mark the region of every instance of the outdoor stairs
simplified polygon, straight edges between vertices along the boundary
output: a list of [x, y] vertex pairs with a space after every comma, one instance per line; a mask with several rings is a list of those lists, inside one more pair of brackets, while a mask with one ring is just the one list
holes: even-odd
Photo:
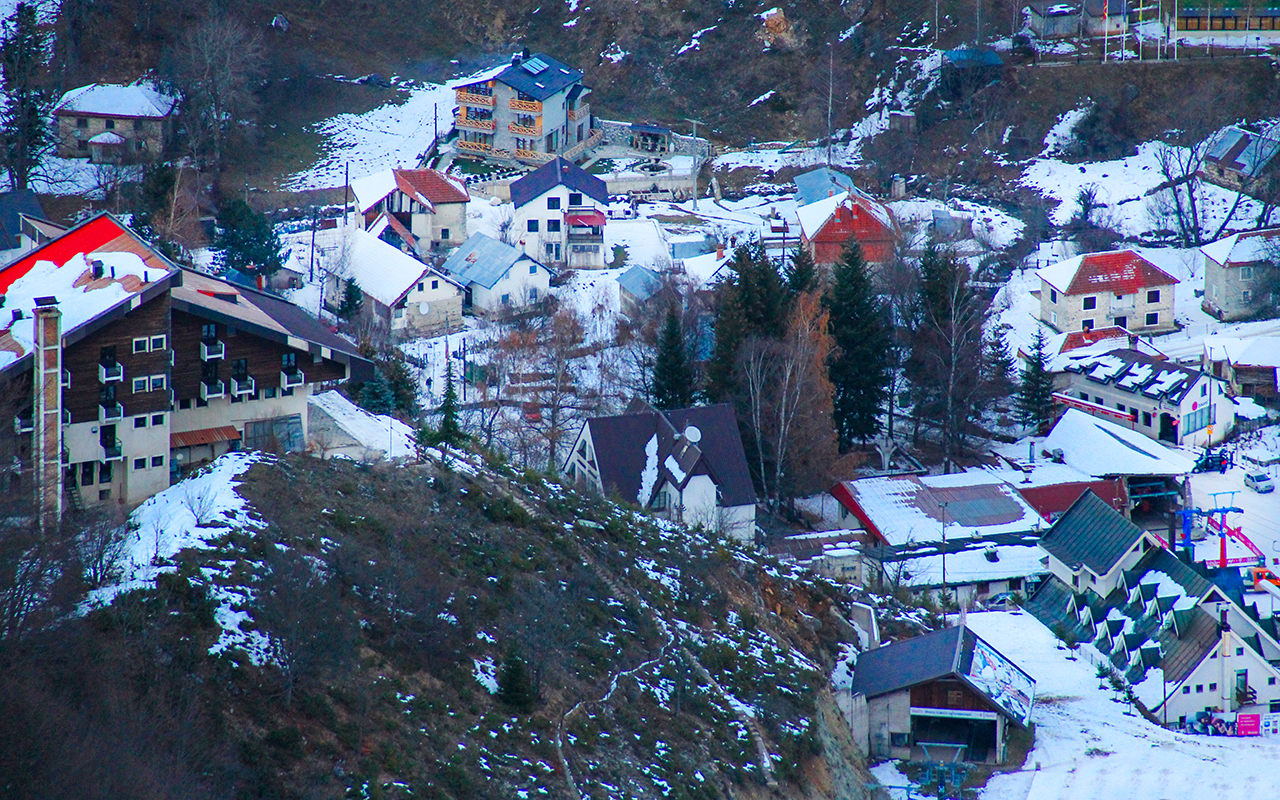
[[64, 487], [64, 493], [67, 507], [72, 511], [76, 513], [82, 513], [85, 509], [81, 493], [78, 486], [73, 484], [66, 484]]

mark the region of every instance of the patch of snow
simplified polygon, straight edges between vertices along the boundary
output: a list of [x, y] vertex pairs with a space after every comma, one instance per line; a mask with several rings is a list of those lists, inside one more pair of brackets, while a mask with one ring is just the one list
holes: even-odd
[[690, 40], [677, 50], [675, 55], [679, 56], [690, 50], [700, 49], [700, 38], [705, 34], [715, 29], [717, 25], [713, 25], [706, 28], [698, 30], [692, 34]]
[[473, 677], [492, 695], [498, 692], [497, 669], [491, 656], [487, 656], [482, 659], [473, 659]]
[[1090, 102], [1060, 115], [1055, 123], [1049, 130], [1044, 139], [1044, 148], [1040, 157], [1052, 157], [1062, 154], [1066, 145], [1070, 143], [1074, 137], [1074, 129], [1087, 115], [1093, 107], [1094, 103]]
[[772, 89], [752, 100], [749, 106], [754, 106], [770, 98], [775, 95], [776, 91]]
[[658, 461], [657, 457], [658, 447], [658, 438], [656, 433], [651, 436], [645, 447], [646, 462], [641, 477], [641, 485], [637, 497], [637, 503], [644, 507], [651, 496], [658, 477]]
[[610, 61], [612, 63], [616, 64], [631, 53], [622, 49], [617, 42], [612, 42], [610, 46], [600, 53], [601, 59]]

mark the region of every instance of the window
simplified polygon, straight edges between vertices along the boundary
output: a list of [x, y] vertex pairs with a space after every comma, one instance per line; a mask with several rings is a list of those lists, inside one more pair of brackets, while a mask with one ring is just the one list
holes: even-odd
[[949, 689], [947, 692], [947, 705], [951, 708], [960, 708], [963, 704], [963, 692], [957, 689]]
[[136, 354], [139, 353], [145, 353], [148, 349], [148, 338], [133, 338], [132, 352]]
[[439, 279], [435, 279], [431, 281], [431, 289], [435, 290], [439, 288]]
[[1267, 681], [1267, 685], [1272, 686], [1276, 685], [1276, 678], [1274, 677], [1268, 677]]
[[115, 120], [107, 119], [105, 122], [105, 128], [108, 130], [113, 130], [115, 127]]
[[1009, 591], [1020, 591], [1022, 587], [1022, 578], [1010, 578], [1007, 583]]
[[1089, 400], [1089, 396], [1088, 393], [1084, 392], [1080, 392], [1080, 399], [1081, 399], [1087, 402]]
[[290, 397], [294, 395], [294, 387], [280, 389], [280, 397]]
[[1184, 416], [1181, 433], [1184, 435], [1198, 431], [1207, 427], [1213, 421], [1211, 417], [1212, 408], [1206, 404]]
[[164, 456], [161, 455], [157, 456], [153, 456], [151, 459], [151, 467], [156, 468], [163, 467], [164, 463]]
[[[100, 501], [110, 500], [111, 496], [111, 492], [110, 488], [105, 490], [100, 490], [98, 493], [98, 497]], [[81, 142], [82, 145], [86, 143]]]
[[557, 197], [547, 197], [547, 210], [557, 210], [561, 208], [561, 198]]
[[150, 377], [150, 391], [162, 391], [166, 388], [167, 382], [167, 376], [163, 375], [154, 375]]
[[1097, 298], [1092, 296], [1083, 298], [1082, 310], [1092, 310], [1096, 309], [1096, 302]]
[[1124, 404], [1118, 403], [1117, 404], [1117, 410], [1121, 411], [1122, 412], [1126, 412], [1127, 410]]
[[164, 424], [165, 419], [164, 414], [156, 414], [151, 416], [151, 422], [150, 420], [152, 426], [159, 426]]
[[115, 346], [100, 347], [100, 363], [108, 365], [114, 365], [116, 362], [116, 350]]
[[76, 118], [76, 128], [84, 129], [88, 127], [88, 118]]
[[275, 387], [267, 387], [264, 391], [264, 395], [266, 399], [274, 399], [276, 396], [276, 391], [277, 391]]
[[147, 416], [139, 416], [134, 419], [134, 425], [135, 429], [140, 428], [145, 428], [147, 425]]
[[905, 747], [909, 746], [909, 733], [902, 733], [892, 732], [890, 734], [891, 746], [896, 747]]
[[568, 199], [569, 204], [571, 207], [576, 206], [581, 206], [583, 203], [583, 195], [580, 193], [570, 193]]
[[1253, 276], [1253, 267], [1241, 267], [1239, 271], [1239, 278], [1242, 280], [1252, 280]]
[[1203, 685], [1196, 685], [1195, 689], [1196, 693], [1203, 693]]
[[538, 297], [538, 291], [536, 287], [529, 288], [529, 300], [532, 302], [536, 301]]
[[397, 306], [394, 310], [394, 317], [397, 319], [403, 318], [405, 313], [405, 308], [402, 306]]
[[1238, 647], [1237, 649], [1236, 647], [1235, 655], [1240, 656], [1242, 656], [1244, 651], [1242, 647]]
[[547, 222], [547, 231], [553, 233], [557, 233], [561, 231], [561, 221], [557, 219], [549, 219]]
[[1204, 398], [1207, 394], [1207, 385], [1202, 384], [1200, 388], [1200, 396]]
[[1145, 315], [1145, 324], [1148, 326], [1154, 326], [1159, 324], [1159, 316], [1158, 312], [1150, 312]]
[[1057, 318], [1057, 312], [1052, 310], [1050, 317], [1050, 324], [1056, 326], [1058, 321]]
[[211, 342], [217, 339], [217, 324], [203, 324], [201, 330], [202, 341]]
[[288, 372], [292, 372], [296, 371], [297, 367], [296, 353], [290, 352], [282, 355], [282, 370]]
[[132, 387], [133, 393], [143, 393], [148, 391], [148, 380], [145, 376], [140, 378], [134, 378], [132, 381]]
[[1049, 294], [1050, 302], [1056, 304], [1057, 302], [1057, 293], [1055, 289], [1049, 288]]
[[1087, 331], [1094, 329], [1094, 319], [1083, 319], [1081, 325], [1082, 323], [1082, 330]]
[[1161, 295], [1160, 294], [1160, 290], [1149, 290], [1147, 293], [1147, 303], [1159, 303]]
[[150, 340], [150, 350], [154, 352], [155, 351], [165, 350], [167, 346], [167, 336], [163, 335], [156, 336], [152, 336]]
[[1190, 694], [1191, 688], [1190, 686], [1183, 686], [1182, 689], [1182, 693], [1185, 694]]
[[447, 228], [441, 228], [441, 239], [446, 240], [450, 239], [450, 230]]
[[527, 221], [527, 231], [531, 233], [535, 233], [539, 231], [539, 221], [535, 219], [531, 219]]
[[147, 464], [147, 460], [144, 456], [144, 458], [135, 458], [133, 461], [133, 468], [136, 470], [141, 470], [146, 469]]
[[988, 594], [990, 591], [990, 584], [987, 582], [979, 582], [976, 586], [976, 592], [979, 594]]
[[1269, 703], [1269, 713], [1280, 713], [1280, 700], [1270, 700]]
[[1248, 290], [1242, 290], [1242, 302], [1246, 304], [1252, 302], [1252, 291]]
[[108, 462], [102, 462], [99, 466], [99, 484], [104, 484], [111, 483], [113, 478], [113, 466], [114, 462], [106, 461]]
[[1210, 683], [1208, 686], [1208, 691], [1213, 692], [1217, 690], [1217, 684], [1215, 683]]
[[425, 289], [425, 283], [420, 281], [417, 285], [417, 291], [422, 293]]
[[529, 268], [529, 275], [535, 275], [537, 271], [537, 264], [531, 264]]
[[1151, 427], [1152, 423], [1152, 416], [1150, 412], [1142, 412], [1142, 424], [1146, 427]]

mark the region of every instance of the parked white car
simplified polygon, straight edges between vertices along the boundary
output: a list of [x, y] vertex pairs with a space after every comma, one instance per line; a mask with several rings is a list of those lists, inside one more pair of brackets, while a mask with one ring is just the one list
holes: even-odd
[[1259, 493], [1269, 493], [1274, 491], [1274, 484], [1270, 476], [1264, 473], [1250, 473], [1245, 476], [1244, 481], [1245, 485], [1250, 488]]

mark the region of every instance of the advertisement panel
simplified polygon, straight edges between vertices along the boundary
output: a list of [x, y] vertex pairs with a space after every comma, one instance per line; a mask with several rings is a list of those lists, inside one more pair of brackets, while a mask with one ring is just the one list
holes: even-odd
[[975, 638], [975, 643], [972, 660], [967, 676], [970, 683], [994, 702], [1003, 708], [1025, 725], [1029, 725], [1035, 685], [1033, 680], [983, 641]]

